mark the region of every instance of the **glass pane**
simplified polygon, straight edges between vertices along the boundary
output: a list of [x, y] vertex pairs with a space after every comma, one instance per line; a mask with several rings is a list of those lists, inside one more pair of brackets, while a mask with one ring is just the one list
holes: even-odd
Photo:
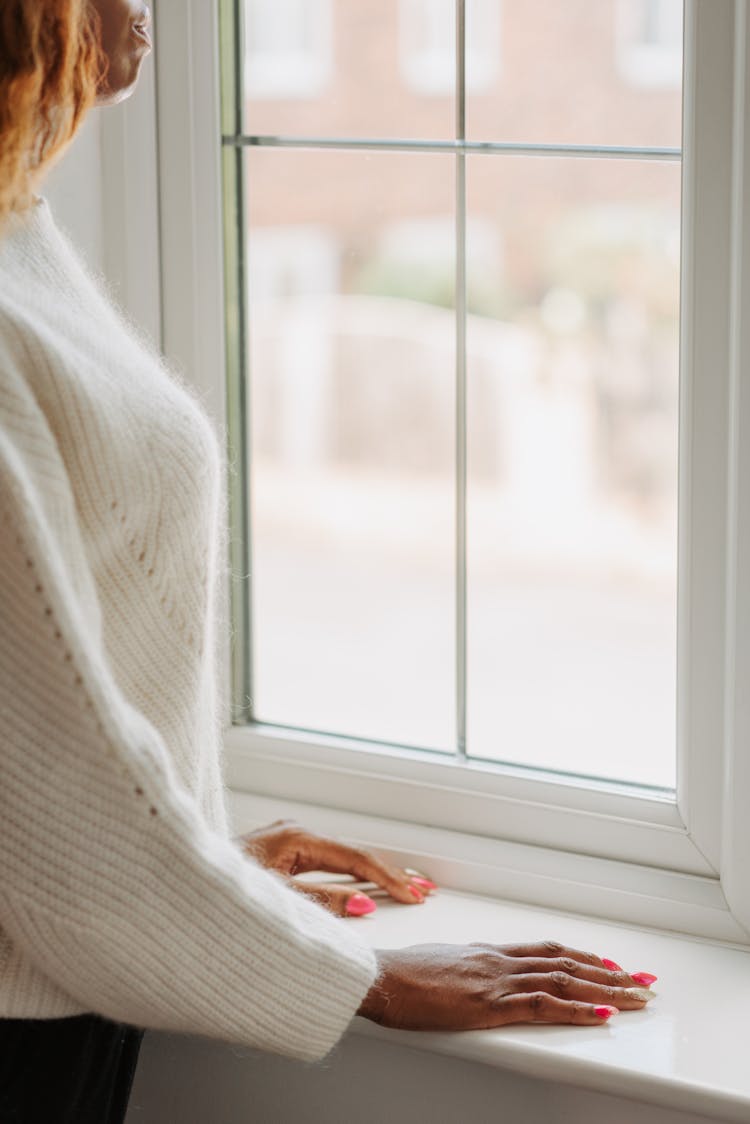
[[678, 353], [680, 226], [680, 165], [629, 161], [475, 156], [468, 160], [469, 220], [485, 235], [468, 248], [469, 500], [468, 744], [470, 755], [573, 773], [671, 787], [675, 779]]
[[248, 153], [252, 564], [255, 712], [258, 719], [325, 731], [448, 750], [454, 742], [454, 329], [453, 296], [454, 164], [449, 156], [255, 150]]
[[336, 3], [332, 0], [245, 0], [245, 131], [252, 134], [290, 136], [450, 138], [454, 135], [455, 99], [455, 14], [453, 0], [360, 0]]
[[468, 0], [466, 46], [467, 100], [467, 135], [474, 140], [535, 143], [681, 147], [682, 39], [682, 0], [498, 0]]

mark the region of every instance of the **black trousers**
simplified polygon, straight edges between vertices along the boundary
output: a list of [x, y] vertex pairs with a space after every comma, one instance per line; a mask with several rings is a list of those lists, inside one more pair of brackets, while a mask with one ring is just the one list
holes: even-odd
[[63, 1019], [41, 1020], [0, 1019], [0, 1124], [123, 1124], [143, 1034], [142, 1030], [113, 1022], [95, 1015], [82, 1015]]

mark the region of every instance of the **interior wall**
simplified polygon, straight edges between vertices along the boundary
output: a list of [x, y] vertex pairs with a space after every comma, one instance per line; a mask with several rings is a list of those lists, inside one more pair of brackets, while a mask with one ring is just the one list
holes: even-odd
[[98, 272], [104, 272], [101, 143], [100, 112], [94, 111], [88, 117], [73, 143], [57, 166], [51, 172], [42, 188], [42, 193], [48, 200], [58, 223], [70, 236], [91, 267]]
[[152, 60], [146, 60], [136, 93], [117, 106], [93, 110], [64, 156], [48, 176], [40, 192], [47, 197], [58, 225], [65, 231], [94, 272], [106, 278], [108, 292], [134, 324], [159, 347], [161, 339], [160, 245], [154, 74]]
[[521, 1076], [508, 1071], [380, 1042], [351, 1034], [318, 1066], [199, 1038], [150, 1033], [145, 1036], [125, 1124], [352, 1124], [407, 1124], [428, 1119], [429, 1124], [591, 1124], [715, 1124], [718, 1119], [643, 1104]]

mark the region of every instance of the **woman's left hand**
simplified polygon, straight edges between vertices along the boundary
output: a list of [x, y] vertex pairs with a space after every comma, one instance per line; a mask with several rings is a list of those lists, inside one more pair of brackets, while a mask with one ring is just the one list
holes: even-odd
[[[373, 883], [384, 890], [394, 899], [404, 904], [419, 904], [436, 888], [435, 884], [423, 876], [383, 862], [371, 853], [307, 831], [293, 820], [280, 820], [267, 827], [236, 837], [244, 851], [264, 867], [274, 870], [290, 879], [295, 875], [312, 871], [321, 871], [352, 876], [357, 881]], [[356, 916], [371, 912], [377, 904], [366, 894], [354, 892], [343, 883], [317, 883], [294, 881], [292, 886], [339, 916]]]

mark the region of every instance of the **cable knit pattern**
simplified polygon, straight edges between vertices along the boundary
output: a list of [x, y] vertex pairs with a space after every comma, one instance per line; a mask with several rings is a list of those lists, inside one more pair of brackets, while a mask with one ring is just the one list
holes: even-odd
[[141, 340], [82, 266], [43, 202], [14, 219], [0, 246], [0, 544], [0, 1017], [57, 1017], [91, 1011], [139, 1026], [199, 1033], [313, 1060], [322, 1057], [340, 1037], [376, 974], [375, 956], [347, 923], [334, 918], [245, 857], [229, 838], [219, 764], [221, 742], [215, 589], [226, 541], [224, 462], [212, 425], [192, 391]]

